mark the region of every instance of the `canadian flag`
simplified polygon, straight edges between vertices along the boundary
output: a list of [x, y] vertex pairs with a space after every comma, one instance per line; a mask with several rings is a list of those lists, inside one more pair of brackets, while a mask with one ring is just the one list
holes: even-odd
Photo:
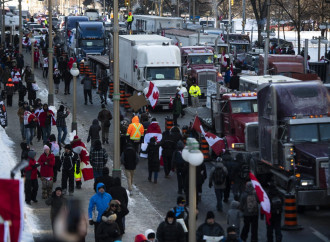
[[160, 142], [162, 139], [162, 134], [161, 129], [158, 122], [154, 121], [148, 126], [144, 139], [144, 143], [149, 143], [151, 138], [154, 137], [156, 138], [156, 142]]
[[180, 96], [181, 102], [183, 106], [184, 104], [184, 96], [182, 91], [179, 91], [178, 93]]
[[261, 205], [262, 211], [261, 211], [266, 217], [266, 221], [269, 226], [270, 224], [271, 212], [271, 208], [270, 201], [267, 194], [264, 190], [259, 182], [255, 176], [250, 171], [249, 175], [252, 183], [257, 195], [259, 201]]
[[223, 51], [221, 58], [221, 64], [226, 67], [227, 65], [227, 60], [225, 56], [225, 52]]
[[148, 92], [146, 95], [146, 96], [150, 103], [153, 109], [154, 109], [158, 101], [159, 97], [159, 91], [157, 87], [151, 82], [150, 81]]
[[170, 96], [169, 109], [172, 109], [173, 107], [173, 98], [171, 97]]
[[231, 64], [230, 69], [230, 76], [232, 77], [234, 72], [233, 69], [233, 64]]
[[224, 41], [225, 43], [225, 40], [222, 32], [220, 35], [220, 38], [223, 43]]
[[209, 145], [216, 154], [216, 155], [220, 155], [223, 150], [225, 149], [225, 145], [224, 140], [214, 134], [213, 134], [209, 132], [205, 132], [202, 126], [198, 117], [199, 116], [196, 116], [193, 125], [193, 129], [202, 134], [205, 138]]

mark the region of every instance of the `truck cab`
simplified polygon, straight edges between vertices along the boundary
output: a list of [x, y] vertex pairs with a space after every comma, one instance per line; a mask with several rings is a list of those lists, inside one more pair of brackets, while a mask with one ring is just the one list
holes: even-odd
[[[190, 75], [196, 79], [197, 83], [201, 90], [202, 98], [206, 98], [207, 84], [208, 79], [213, 82], [219, 82], [223, 80], [222, 76], [214, 65], [214, 50], [212, 47], [196, 46], [186, 46], [180, 48], [181, 57], [182, 65], [182, 75], [187, 78], [188, 75]], [[187, 84], [188, 91], [192, 84], [188, 79]]]

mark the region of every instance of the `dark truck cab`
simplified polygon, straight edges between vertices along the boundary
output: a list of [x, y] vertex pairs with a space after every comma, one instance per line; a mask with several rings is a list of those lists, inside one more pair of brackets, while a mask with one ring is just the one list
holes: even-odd
[[260, 153], [259, 170], [267, 170], [271, 173], [277, 186], [284, 192], [290, 192], [297, 194], [297, 204], [305, 206], [308, 205], [330, 205], [329, 162], [330, 130], [330, 123], [329, 110], [330, 106], [328, 90], [318, 81], [304, 82], [267, 84], [259, 89], [258, 94], [258, 105], [259, 135]]

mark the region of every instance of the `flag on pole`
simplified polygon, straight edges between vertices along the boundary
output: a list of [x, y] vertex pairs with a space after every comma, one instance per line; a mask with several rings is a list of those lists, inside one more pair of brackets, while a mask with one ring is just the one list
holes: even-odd
[[148, 92], [146, 95], [146, 96], [150, 103], [153, 109], [154, 109], [158, 101], [159, 95], [159, 91], [157, 87], [151, 82], [150, 81]]
[[250, 171], [249, 175], [253, 186], [255, 190], [262, 209], [262, 213], [265, 214], [267, 224], [270, 225], [271, 212], [271, 208], [270, 201], [267, 194], [264, 190], [259, 182], [255, 176]]
[[197, 115], [196, 116], [193, 125], [193, 129], [202, 134], [205, 138], [209, 145], [216, 154], [216, 155], [220, 155], [223, 150], [225, 149], [225, 145], [224, 140], [214, 134], [213, 134], [209, 132], [205, 132]]

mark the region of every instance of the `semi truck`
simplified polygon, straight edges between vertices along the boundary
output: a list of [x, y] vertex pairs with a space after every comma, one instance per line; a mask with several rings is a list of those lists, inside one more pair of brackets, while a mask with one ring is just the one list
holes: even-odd
[[159, 97], [157, 105], [165, 109], [167, 108], [170, 101], [170, 97], [174, 97], [178, 86], [187, 101], [187, 89], [182, 85], [181, 72], [181, 64], [180, 51], [178, 47], [170, 44], [171, 40], [167, 38], [157, 35], [119, 35], [119, 53], [120, 57], [119, 66], [119, 75], [121, 83], [124, 85], [127, 93], [141, 92], [145, 92], [148, 90], [149, 84], [152, 81], [159, 90]]
[[182, 28], [183, 26], [183, 19], [178, 17], [164, 17], [149, 15], [134, 15], [134, 21], [132, 25], [132, 29], [134, 33], [150, 33], [159, 34], [164, 29], [178, 28]]
[[106, 40], [104, 22], [91, 21], [93, 22], [77, 22], [75, 31], [73, 31], [74, 35], [72, 38], [70, 48], [70, 54], [73, 53], [76, 55], [81, 55], [84, 57], [87, 55], [104, 55], [106, 50]]

